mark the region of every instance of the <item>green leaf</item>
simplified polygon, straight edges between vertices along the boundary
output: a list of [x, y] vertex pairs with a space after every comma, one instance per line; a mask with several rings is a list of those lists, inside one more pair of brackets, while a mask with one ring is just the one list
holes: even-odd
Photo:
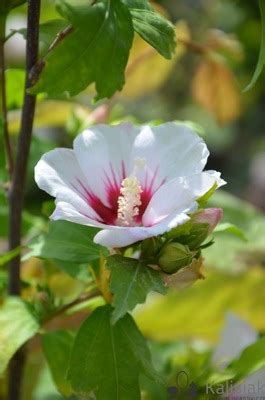
[[2, 270], [0, 270], [0, 302], [1, 300], [1, 296], [5, 294], [5, 291], [8, 283], [8, 279], [7, 272]]
[[144, 338], [141, 334], [132, 318], [128, 314], [125, 316], [114, 325], [111, 324], [111, 318], [112, 308], [108, 305], [97, 308], [87, 320], [82, 325], [77, 335], [73, 346], [70, 364], [69, 377], [73, 390], [83, 398], [88, 398], [88, 395], [94, 390], [97, 400], [140, 400], [139, 377], [141, 373], [147, 376], [153, 380], [159, 380], [159, 378], [154, 370], [150, 361], [150, 354]]
[[76, 224], [65, 221], [50, 222], [50, 228], [48, 233], [39, 237], [31, 242], [28, 247], [32, 250], [25, 256], [24, 260], [31, 257], [35, 257], [80, 263], [86, 263], [99, 259], [101, 254], [106, 254], [106, 249], [94, 243], [93, 238], [98, 231], [97, 229]]
[[0, 14], [4, 15], [6, 14], [14, 8], [15, 8], [25, 3], [27, 1], [25, 0], [1, 0], [0, 3]]
[[70, 383], [67, 379], [67, 369], [70, 357], [70, 353], [74, 340], [74, 336], [72, 332], [66, 331], [57, 331], [44, 334], [42, 341], [44, 353], [46, 358], [54, 381], [58, 389], [63, 396], [69, 396], [72, 392]]
[[0, 267], [4, 266], [6, 264], [11, 260], [16, 257], [19, 253], [20, 251], [20, 247], [18, 247], [14, 249], [3, 254], [0, 254]]
[[[43, 227], [42, 225], [43, 221], [41, 218], [34, 216], [28, 212], [29, 211], [24, 210], [22, 216], [22, 234], [25, 235], [29, 233], [30, 231], [33, 235], [33, 231], [36, 235], [36, 230], [38, 230]], [[1, 220], [0, 227], [0, 237], [6, 237], [8, 234], [8, 228], [9, 210], [6, 197], [3, 193], [0, 192], [0, 222]], [[1, 158], [1, 153], [0, 155], [0, 160]], [[1, 167], [0, 170], [1, 172]]]
[[[221, 272], [207, 270], [207, 278], [199, 283], [180, 291], [171, 290], [167, 296], [161, 296], [155, 299], [146, 307], [141, 307], [136, 313], [136, 320], [144, 334], [152, 339], [166, 341], [184, 337], [188, 339], [196, 337], [213, 342], [217, 341], [224, 322], [224, 316], [227, 311], [227, 305], [229, 305], [229, 311], [233, 312], [239, 315], [260, 331], [265, 331], [265, 320], [263, 316], [265, 312], [264, 268], [250, 268], [243, 274], [234, 273], [232, 264], [228, 264], [229, 274], [219, 273]], [[228, 250], [224, 247], [221, 247], [221, 257]]]
[[114, 1], [106, 0], [97, 1], [92, 7], [83, 1], [81, 5], [72, 6], [64, 1], [60, 0], [58, 6], [58, 12], [74, 26], [73, 31], [66, 37], [44, 58], [45, 66], [37, 83], [31, 91], [35, 93], [46, 92], [51, 95], [59, 95], [67, 92], [72, 96], [77, 94], [91, 84], [95, 82], [98, 95], [97, 99], [112, 96], [117, 90], [121, 90], [125, 81], [124, 73], [133, 39], [133, 29], [131, 16], [127, 7], [118, 0]]
[[9, 69], [5, 71], [7, 86], [6, 84], [7, 98], [7, 106], [8, 110], [17, 109], [22, 107], [23, 101], [25, 81], [25, 71], [21, 69]]
[[36, 334], [39, 328], [39, 324], [36, 320], [30, 313], [24, 302], [20, 298], [10, 297], [4, 302], [0, 308], [0, 376], [6, 368], [9, 361], [16, 351], [27, 341]]
[[221, 223], [215, 228], [214, 233], [225, 232], [229, 233], [240, 238], [241, 239], [245, 241], [247, 241], [247, 239], [244, 231], [235, 225], [230, 223]]
[[174, 27], [167, 19], [162, 16], [152, 8], [147, 0], [124, 0], [124, 3], [129, 7], [133, 22], [133, 26], [135, 31], [147, 42], [153, 47], [163, 56], [168, 59], [171, 59], [175, 51], [176, 46], [175, 33]]
[[85, 282], [91, 281], [92, 277], [89, 271], [88, 265], [86, 264], [79, 264], [71, 262], [58, 260], [56, 262], [56, 266], [61, 270], [67, 274], [75, 279]]
[[19, 6], [25, 3], [27, 1], [25, 0], [6, 0], [6, 2], [9, 6], [10, 8], [14, 8]]
[[162, 294], [166, 294], [166, 290], [160, 272], [153, 270], [147, 266], [144, 262], [130, 258], [126, 258], [118, 255], [107, 257], [107, 266], [111, 273], [110, 289], [114, 296], [114, 303], [113, 301], [114, 310], [112, 316], [112, 323], [114, 323], [120, 319], [127, 311], [131, 311], [137, 304], [145, 302], [147, 295], [150, 291], [155, 291]]
[[254, 86], [262, 71], [264, 67], [265, 63], [265, 0], [259, 0], [259, 4], [261, 16], [261, 23], [262, 27], [261, 38], [261, 42], [259, 56], [256, 68], [250, 83], [247, 86], [244, 90], [244, 92], [250, 90]]
[[197, 200], [198, 205], [199, 203], [200, 208], [205, 208], [205, 205], [206, 207], [208, 201], [212, 196], [215, 192], [218, 187], [218, 186], [215, 182], [212, 187], [202, 196], [198, 199]]
[[212, 199], [208, 202], [210, 207], [222, 207], [224, 212], [223, 222], [227, 223], [231, 223], [243, 230], [246, 234], [248, 242], [240, 240], [237, 236], [218, 233], [218, 238], [215, 245], [205, 251], [204, 254], [207, 266], [210, 266], [231, 272], [245, 271], [251, 266], [258, 266], [263, 264], [264, 257], [265, 235], [265, 219], [263, 215], [250, 204], [222, 190], [216, 192]]
[[[48, 48], [52, 43], [56, 37], [57, 34], [62, 31], [66, 28], [68, 24], [66, 20], [60, 19], [56, 19], [45, 22], [39, 25], [39, 39], [40, 43], [44, 44], [45, 48], [48, 49]], [[21, 33], [26, 40], [27, 28], [23, 28], [18, 30], [15, 32]]]
[[252, 373], [260, 368], [265, 366], [265, 337], [258, 340], [253, 344], [249, 346], [243, 351], [238, 359], [232, 363], [231, 367], [228, 368], [228, 370], [232, 369], [235, 373], [237, 379], [244, 377]]

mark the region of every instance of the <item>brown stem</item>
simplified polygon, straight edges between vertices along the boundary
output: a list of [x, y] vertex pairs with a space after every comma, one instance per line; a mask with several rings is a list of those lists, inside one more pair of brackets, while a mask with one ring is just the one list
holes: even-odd
[[12, 148], [9, 135], [8, 128], [7, 114], [6, 93], [5, 62], [5, 51], [4, 53], [5, 37], [6, 15], [2, 15], [0, 18], [0, 89], [1, 93], [0, 102], [0, 109], [2, 117], [3, 134], [5, 150], [6, 154], [6, 161], [8, 172], [11, 179], [13, 171], [13, 159]]
[[180, 43], [187, 47], [190, 50], [195, 53], [202, 54], [200, 55], [208, 53], [210, 49], [207, 45], [202, 45], [194, 42], [190, 40], [187, 40], [179, 38], [178, 41]]
[[67, 311], [73, 307], [84, 302], [99, 296], [101, 295], [101, 293], [97, 288], [89, 293], [83, 295], [69, 303], [63, 306], [57, 310], [44, 321], [45, 325], [48, 321], [49, 322], [60, 315], [64, 314]]
[[[21, 243], [21, 231], [22, 211], [27, 167], [31, 140], [34, 114], [35, 110], [36, 96], [27, 93], [27, 88], [31, 86], [30, 81], [30, 71], [37, 61], [38, 53], [39, 27], [40, 6], [41, 0], [28, 0], [27, 42], [26, 51], [26, 80], [24, 102], [22, 112], [21, 126], [18, 141], [16, 158], [9, 195], [9, 251], [17, 248]], [[10, 364], [9, 375], [8, 400], [19, 400], [21, 396], [21, 384], [25, 359], [24, 349], [20, 349], [14, 356]], [[10, 262], [9, 287], [9, 295], [20, 295], [20, 254]]]

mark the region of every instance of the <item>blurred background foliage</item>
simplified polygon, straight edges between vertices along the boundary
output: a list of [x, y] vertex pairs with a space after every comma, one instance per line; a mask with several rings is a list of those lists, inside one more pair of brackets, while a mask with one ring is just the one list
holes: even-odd
[[[207, 368], [210, 350], [219, 337], [226, 313], [232, 311], [250, 323], [261, 334], [265, 329], [265, 269], [265, 139], [265, 74], [263, 73], [253, 89], [243, 93], [254, 71], [259, 51], [261, 26], [258, 2], [245, 0], [160, 0], [155, 6], [175, 23], [178, 43], [175, 57], [169, 61], [164, 59], [138, 37], [135, 40], [126, 74], [127, 81], [123, 91], [115, 95], [111, 100], [97, 104], [91, 102], [94, 92], [91, 87], [73, 99], [39, 97], [36, 115], [27, 184], [27, 191], [23, 223], [24, 243], [47, 229], [48, 216], [51, 212], [54, 203], [36, 188], [33, 177], [34, 165], [43, 153], [57, 146], [71, 146], [72, 140], [82, 127], [97, 122], [115, 123], [122, 120], [129, 120], [139, 123], [173, 120], [189, 120], [198, 125], [211, 153], [207, 168], [221, 171], [228, 185], [211, 199], [210, 205], [224, 208], [224, 222], [234, 224], [243, 230], [244, 238], [224, 232], [214, 233], [215, 245], [205, 251], [206, 279], [183, 291], [172, 291], [167, 297], [151, 296], [147, 304], [138, 308], [135, 313], [138, 324], [146, 336], [153, 342], [152, 346], [161, 366], [165, 360], [175, 360], [175, 365], [186, 365], [189, 373], [198, 377], [202, 369]], [[23, 298], [27, 300], [38, 299], [41, 308], [50, 295], [56, 303], [72, 301], [83, 290], [89, 279], [87, 270], [79, 266], [61, 265], [32, 258], [23, 263]], [[26, 24], [25, 5], [10, 12], [8, 23], [8, 33], [21, 30], [10, 38], [7, 45], [7, 86], [10, 130], [14, 139], [17, 134], [23, 93], [24, 75], [23, 71], [25, 44], [22, 31]], [[37, 338], [30, 342], [31, 351], [27, 366], [27, 377], [24, 387], [24, 399], [59, 399], [55, 389]], [[5, 165], [2, 152], [0, 158], [0, 179], [2, 183], [0, 198], [0, 252], [5, 253], [7, 230], [7, 206], [4, 195]], [[96, 305], [88, 301], [76, 314], [69, 313], [66, 319], [56, 319], [48, 329], [75, 328], [84, 317], [84, 313]], [[41, 22], [58, 19], [53, 0], [42, 0]], [[50, 27], [41, 33], [41, 53], [46, 51], [56, 32]], [[0, 300], [6, 289], [6, 270], [3, 265], [5, 259], [0, 256]], [[151, 399], [160, 399], [158, 390]]]

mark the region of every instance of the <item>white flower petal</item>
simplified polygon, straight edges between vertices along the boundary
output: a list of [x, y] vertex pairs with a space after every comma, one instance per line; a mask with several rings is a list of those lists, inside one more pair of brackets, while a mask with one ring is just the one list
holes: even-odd
[[[152, 177], [152, 173], [156, 173], [156, 186], [167, 180], [182, 176], [188, 176], [202, 171], [206, 164], [209, 153], [205, 143], [190, 127], [183, 123], [171, 122], [152, 127], [148, 126], [141, 127], [141, 131], [134, 143], [132, 154], [132, 159], [139, 158], [144, 158], [147, 162], [147, 168], [149, 172], [149, 181]], [[144, 182], [146, 178], [146, 171], [144, 171], [140, 177], [141, 182]]]
[[87, 178], [90, 190], [101, 199], [106, 206], [111, 206], [112, 201], [111, 197], [114, 190], [116, 197], [119, 192], [122, 180], [126, 177], [126, 175], [131, 173], [132, 168], [130, 156], [133, 142], [139, 132], [139, 128], [134, 127], [130, 124], [122, 124], [117, 126], [99, 125], [93, 126], [86, 130], [75, 139], [74, 144], [74, 150], [84, 174]]
[[143, 216], [143, 225], [148, 226], [152, 225], [162, 220], [162, 219], [175, 212], [190, 212], [195, 211], [194, 201], [209, 191], [216, 182], [218, 186], [225, 184], [225, 182], [220, 178], [220, 174], [214, 171], [206, 171], [204, 172], [195, 174], [189, 177], [182, 177], [173, 179], [163, 184], [156, 192], [151, 199], [147, 207]]
[[124, 247], [145, 239], [163, 234], [164, 233], [179, 225], [183, 224], [189, 220], [189, 218], [185, 213], [181, 213], [170, 216], [158, 224], [150, 227], [112, 227], [109, 229], [105, 229], [97, 233], [94, 238], [94, 242], [110, 248], [120, 247]]
[[185, 178], [186, 181], [195, 198], [197, 199], [201, 197], [205, 194], [216, 184], [218, 188], [226, 184], [226, 182], [220, 177], [220, 173], [215, 171], [209, 170], [210, 171], [205, 171], [200, 174], [196, 174], [192, 176]]
[[[76, 138], [74, 142], [74, 150], [64, 149], [55, 150], [44, 155], [37, 165], [35, 171], [35, 179], [40, 187], [56, 198], [56, 209], [52, 216], [53, 219], [63, 219], [85, 225], [91, 225], [105, 229], [96, 235], [95, 241], [110, 247], [122, 247], [150, 237], [162, 234], [190, 218], [186, 214], [196, 210], [197, 206], [196, 200], [209, 190], [216, 181], [219, 187], [224, 183], [215, 171], [202, 172], [209, 154], [206, 146], [202, 139], [187, 125], [178, 123], [169, 123], [154, 127], [134, 127], [128, 123], [117, 126], [100, 125], [89, 128]], [[139, 208], [139, 222], [144, 226], [128, 227], [114, 226], [117, 222], [118, 200], [122, 182], [125, 178], [134, 176], [139, 179], [142, 191], [141, 196], [142, 203]]]
[[78, 211], [83, 213], [93, 219], [93, 218], [97, 219], [98, 216], [93, 208], [91, 208], [85, 199], [85, 194], [82, 185], [86, 186], [86, 181], [73, 150], [61, 148], [53, 150], [43, 155], [42, 157], [35, 167], [35, 180], [40, 188], [49, 194], [70, 204]]
[[167, 182], [160, 187], [153, 196], [150, 201], [146, 209], [142, 219], [144, 226], [151, 226], [159, 222], [171, 214], [178, 212], [180, 213], [184, 211], [194, 211], [198, 207], [194, 207], [194, 198], [193, 194], [189, 189], [186, 184], [185, 180], [182, 178], [176, 178]]
[[212, 356], [212, 363], [219, 365], [223, 369], [234, 359], [238, 357], [243, 350], [257, 340], [258, 336], [257, 332], [246, 322], [233, 313], [228, 313], [226, 317], [226, 324], [223, 331], [222, 331], [220, 340], [216, 347], [214, 352]]
[[56, 207], [53, 213], [50, 217], [50, 219], [55, 220], [64, 220], [75, 223], [83, 225], [92, 226], [100, 228], [104, 228], [108, 227], [108, 225], [100, 223], [97, 221], [88, 217], [88, 216], [78, 211], [75, 207], [68, 203], [63, 201], [56, 201]]

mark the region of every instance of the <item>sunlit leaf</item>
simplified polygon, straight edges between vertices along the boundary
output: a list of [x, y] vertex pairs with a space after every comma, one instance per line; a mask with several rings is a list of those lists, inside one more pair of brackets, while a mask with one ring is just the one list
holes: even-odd
[[[191, 338], [197, 337], [213, 340], [217, 340], [221, 327], [223, 326], [225, 312], [230, 311], [236, 313], [258, 330], [265, 331], [265, 322], [264, 318], [265, 306], [265, 297], [264, 286], [265, 282], [264, 271], [260, 268], [254, 268], [246, 272], [239, 275], [216, 272], [212, 273], [208, 271], [205, 272], [206, 279], [200, 281], [196, 284], [182, 291], [177, 292], [173, 290], [166, 296], [155, 299], [138, 310], [136, 315], [136, 319], [141, 329], [147, 336], [157, 340], [171, 340], [182, 337]], [[224, 246], [221, 251], [225, 252]]]
[[148, 43], [154, 48], [164, 57], [168, 59], [172, 58], [175, 51], [176, 46], [174, 26], [165, 18], [152, 8], [147, 0], [124, 0], [124, 3], [129, 7], [133, 22], [134, 30]]
[[265, 63], [265, 0], [259, 0], [260, 11], [261, 15], [261, 23], [262, 27], [261, 38], [260, 51], [258, 60], [256, 68], [253, 76], [250, 83], [247, 86], [244, 91], [250, 90], [255, 84], [261, 73], [264, 67]]
[[[34, 123], [35, 128], [41, 127], [54, 126], [65, 126], [65, 123], [73, 111], [74, 112], [80, 114], [84, 119], [89, 116], [90, 112], [89, 108], [81, 106], [77, 104], [65, 101], [47, 100], [37, 103], [35, 116]], [[11, 134], [17, 134], [19, 130], [19, 126], [21, 117], [21, 113], [18, 109], [13, 111], [9, 112], [8, 116], [9, 122], [9, 130]]]
[[21, 69], [7, 69], [5, 73], [6, 75], [6, 80], [7, 102], [7, 106], [8, 110], [16, 109], [21, 107], [23, 103], [24, 90], [25, 82], [25, 71]]
[[58, 1], [58, 10], [62, 16], [68, 20], [74, 27], [73, 31], [58, 44], [54, 50], [45, 57], [45, 65], [38, 82], [34, 88], [34, 92], [46, 92], [52, 95], [59, 95], [67, 92], [72, 96], [78, 93], [95, 81], [98, 95], [97, 98], [111, 97], [115, 91], [120, 90], [124, 83], [124, 72], [133, 38], [133, 29], [131, 17], [128, 8], [121, 3], [120, 0], [113, 2], [109, 1], [98, 1], [92, 7], [85, 3], [73, 6], [62, 0]]
[[125, 315], [127, 311], [131, 311], [137, 304], [145, 302], [147, 296], [150, 291], [155, 291], [162, 294], [165, 294], [166, 290], [160, 273], [151, 269], [143, 263], [133, 259], [116, 255], [107, 258], [107, 266], [111, 273], [110, 289], [114, 295], [114, 303], [113, 301], [114, 310], [112, 316], [112, 322], [115, 323], [120, 318]]
[[69, 377], [73, 389], [78, 395], [88, 398], [91, 392], [95, 392], [98, 400], [115, 400], [119, 399], [134, 400], [140, 400], [139, 378], [140, 372], [154, 380], [159, 379], [150, 362], [150, 354], [144, 339], [133, 320], [128, 314], [121, 319], [114, 325], [111, 324], [111, 318], [112, 308], [108, 305], [97, 309], [92, 314], [82, 325], [77, 335], [73, 346], [70, 364]]
[[227, 66], [220, 60], [216, 60], [209, 58], [205, 58], [198, 66], [192, 84], [193, 97], [199, 104], [213, 114], [214, 116], [220, 124], [226, 124], [236, 119], [241, 114], [241, 103], [240, 92], [234, 76]]
[[177, 46], [176, 51], [172, 60], [167, 60], [150, 47], [141, 37], [135, 36], [132, 49], [130, 55], [129, 62], [126, 71], [126, 82], [121, 95], [127, 97], [133, 98], [145, 95], [159, 88], [166, 80], [173, 69], [175, 63], [186, 53], [186, 47], [181, 43], [181, 39], [186, 40], [190, 39], [190, 33], [186, 21], [178, 21], [175, 27], [176, 35], [180, 40]]
[[24, 302], [18, 298], [13, 298], [9, 297], [0, 307], [0, 327], [1, 325], [0, 334], [0, 375], [3, 373], [9, 361], [15, 352], [27, 341], [36, 334], [39, 328], [39, 325], [35, 318], [31, 315]]

